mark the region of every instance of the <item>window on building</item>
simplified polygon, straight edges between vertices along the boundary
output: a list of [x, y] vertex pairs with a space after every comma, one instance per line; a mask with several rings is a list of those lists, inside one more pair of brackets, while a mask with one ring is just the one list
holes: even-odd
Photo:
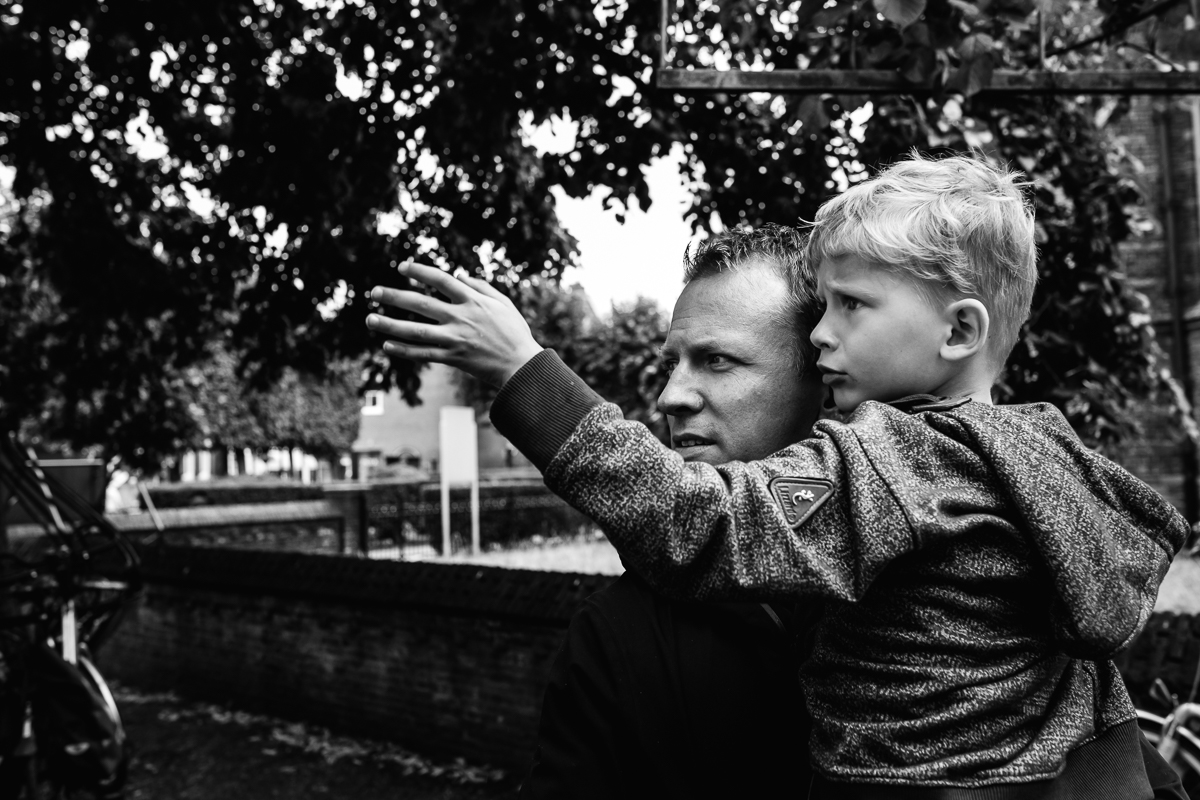
[[362, 410], [362, 415], [382, 415], [384, 411], [384, 400], [385, 392], [378, 390], [369, 390], [364, 394]]

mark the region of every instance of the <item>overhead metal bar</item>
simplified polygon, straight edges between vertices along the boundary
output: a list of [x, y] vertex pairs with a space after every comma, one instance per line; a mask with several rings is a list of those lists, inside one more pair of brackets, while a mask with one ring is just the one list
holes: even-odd
[[[658, 88], [686, 92], [768, 93], [781, 94], [932, 94], [935, 88], [911, 83], [897, 71], [877, 70], [786, 70], [758, 71], [660, 68], [657, 75]], [[1061, 95], [1200, 95], [1200, 72], [1170, 71], [1028, 71], [995, 71], [989, 85], [980, 94]]]
[[[756, 71], [670, 68], [667, 55], [669, 28], [674, 0], [661, 0], [658, 88], [687, 92], [703, 92], [797, 94], [898, 94], [927, 95], [945, 89], [912, 84], [897, 70], [788, 70]], [[1011, 71], [997, 70], [991, 81], [979, 94], [1057, 95], [1200, 95], [1200, 72], [1179, 70], [1169, 71]], [[1040, 41], [1039, 54], [1044, 65], [1044, 22], [1039, 14]]]

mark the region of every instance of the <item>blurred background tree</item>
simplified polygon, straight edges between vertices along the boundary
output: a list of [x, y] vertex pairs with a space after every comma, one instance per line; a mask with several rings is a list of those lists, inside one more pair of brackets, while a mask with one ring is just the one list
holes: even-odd
[[[413, 364], [383, 360], [363, 324], [367, 288], [397, 282], [392, 267], [408, 257], [465, 269], [511, 287], [556, 280], [575, 257], [575, 242], [555, 217], [552, 186], [579, 197], [600, 186], [618, 208], [650, 201], [642, 167], [681, 142], [696, 230], [810, 218], [822, 200], [908, 149], [978, 148], [1022, 166], [1036, 179], [1045, 273], [1029, 335], [1000, 391], [1009, 400], [1051, 399], [1090, 442], [1109, 442], [1129, 431], [1128, 402], [1161, 380], [1139, 298], [1124, 286], [1114, 252], [1138, 200], [1097, 126], [1098, 105], [1071, 98], [996, 100], [980, 94], [995, 68], [1037, 66], [1035, 0], [787, 0], [780, 2], [681, 0], [673, 24], [673, 63], [735, 68], [895, 68], [927, 95], [890, 97], [675, 94], [654, 88], [659, 7], [620, 0], [426, 0], [410, 3], [274, 0], [136, 0], [29, 2], [0, 1], [0, 159], [16, 172], [0, 252], [0, 427], [36, 424], [45, 434], [150, 469], [197, 434], [185, 377], [223, 336], [238, 343], [236, 374], [264, 392], [290, 369], [320, 378], [328, 365], [368, 354], [373, 386], [395, 382], [410, 400], [420, 384]], [[1060, 66], [1078, 66], [1095, 57], [1069, 48], [1086, 38], [1123, 37], [1144, 6], [1135, 2], [1100, 8], [1074, 0], [1046, 4], [1048, 39]], [[1186, 57], [1195, 43], [1180, 34], [1187, 4], [1166, 2], [1137, 46], [1167, 60]], [[634, 371], [625, 410], [650, 416], [646, 352], [595, 363]], [[538, 152], [529, 132], [551, 119], [575, 125], [574, 141], [561, 152]]]

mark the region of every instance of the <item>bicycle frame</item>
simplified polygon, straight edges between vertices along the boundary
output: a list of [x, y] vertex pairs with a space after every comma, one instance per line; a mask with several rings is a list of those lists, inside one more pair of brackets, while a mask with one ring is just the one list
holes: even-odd
[[[62, 773], [45, 775], [57, 786], [89, 789], [109, 800], [120, 797], [128, 753], [119, 713], [110, 690], [88, 655], [114, 628], [120, 612], [141, 588], [139, 556], [131, 543], [85, 501], [41, 469], [32, 453], [22, 449], [12, 435], [0, 439], [0, 497], [10, 504], [19, 504], [41, 530], [24, 555], [0, 552], [0, 652], [22, 677], [20, 686], [0, 684], [9, 693], [16, 691], [25, 715], [22, 734], [10, 752], [0, 752], [0, 762], [28, 763], [27, 797], [38, 797], [36, 763], [57, 764]], [[62, 693], [57, 704], [48, 689], [30, 695], [30, 687], [52, 680]], [[63, 720], [64, 728], [56, 728], [50, 720]], [[45, 752], [45, 742], [58, 743]], [[39, 707], [49, 714], [33, 713]]]
[[1190, 793], [1200, 789], [1200, 738], [1188, 728], [1188, 723], [1200, 717], [1200, 704], [1189, 702], [1180, 703], [1177, 696], [1171, 693], [1161, 678], [1155, 681], [1150, 693], [1153, 699], [1172, 709], [1165, 717], [1142, 709], [1136, 709], [1138, 725], [1141, 731], [1162, 756], [1180, 775], [1184, 789]]

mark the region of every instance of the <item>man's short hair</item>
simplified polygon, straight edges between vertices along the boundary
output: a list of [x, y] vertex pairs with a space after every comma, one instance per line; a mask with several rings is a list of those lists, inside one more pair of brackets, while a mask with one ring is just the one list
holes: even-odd
[[711, 237], [700, 244], [692, 254], [690, 246], [684, 257], [684, 285], [696, 279], [729, 271], [738, 271], [746, 266], [760, 262], [772, 268], [788, 288], [781, 310], [779, 322], [794, 331], [796, 340], [793, 355], [793, 361], [797, 374], [803, 376], [815, 369], [818, 352], [810, 341], [810, 335], [821, 317], [822, 309], [816, 294], [814, 276], [804, 256], [806, 235], [796, 228], [775, 224], [765, 224], [755, 229], [736, 229]]
[[1017, 340], [1022, 325], [1029, 315], [1037, 273], [1033, 206], [1022, 188], [1028, 184], [1019, 173], [987, 162], [981, 155], [963, 155], [934, 159], [914, 151], [909, 158], [896, 162], [872, 178], [853, 187], [822, 205], [810, 230], [807, 257], [814, 270], [826, 259], [854, 255], [882, 268], [910, 276], [931, 300], [966, 296], [977, 298], [988, 308], [991, 319], [990, 351], [1000, 370]]

